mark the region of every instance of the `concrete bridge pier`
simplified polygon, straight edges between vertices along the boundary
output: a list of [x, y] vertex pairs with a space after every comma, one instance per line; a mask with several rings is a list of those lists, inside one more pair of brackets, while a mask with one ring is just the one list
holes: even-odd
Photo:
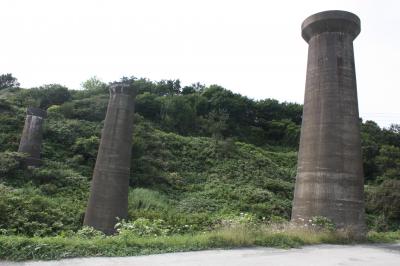
[[26, 154], [30, 155], [25, 160], [26, 165], [35, 167], [40, 166], [41, 162], [40, 155], [41, 154], [42, 136], [43, 126], [44, 120], [47, 116], [47, 111], [38, 108], [30, 107], [27, 109], [27, 113], [23, 130], [19, 146], [18, 152], [28, 153]]
[[356, 80], [353, 46], [353, 41], [360, 32], [360, 19], [354, 14], [343, 11], [326, 11], [309, 16], [302, 24], [302, 36], [308, 44], [308, 61], [303, 114], [296, 181], [292, 214], [292, 221], [296, 223], [305, 223], [314, 216], [323, 216], [329, 218], [340, 228], [351, 231], [356, 236], [363, 237], [366, 230], [364, 208], [364, 198], [363, 191], [364, 179], [362, 162]]
[[131, 156], [132, 137], [133, 129], [134, 103], [135, 91], [131, 86], [122, 82], [110, 84], [110, 97], [99, 148], [91, 185], [89, 200], [84, 220], [84, 224], [95, 228], [107, 234], [113, 234], [115, 231], [114, 226], [117, 221], [117, 217], [122, 219], [127, 218], [128, 208], [128, 196]]

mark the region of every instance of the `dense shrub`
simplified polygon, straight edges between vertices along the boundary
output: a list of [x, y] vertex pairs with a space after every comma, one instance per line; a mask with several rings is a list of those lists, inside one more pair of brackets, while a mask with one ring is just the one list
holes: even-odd
[[71, 95], [69, 89], [61, 85], [57, 84], [50, 84], [39, 87], [27, 90], [25, 89], [17, 90], [13, 100], [15, 102], [20, 106], [25, 107], [30, 106], [39, 107], [43, 109], [46, 109], [52, 105], [59, 105], [67, 101], [71, 100]]
[[375, 187], [369, 186], [366, 191], [366, 203], [366, 207], [369, 219], [368, 219], [370, 227], [374, 229], [379, 231], [396, 230], [400, 230], [400, 180], [385, 180], [379, 185]]
[[[181, 89], [179, 81], [164, 81], [156, 82], [132, 77], [126, 79], [138, 89], [134, 122], [131, 169], [128, 224], [138, 221], [151, 227], [155, 221], [163, 221], [161, 227], [168, 228], [169, 234], [208, 231], [230, 219], [235, 221], [240, 213], [246, 213], [256, 222], [286, 221], [290, 219], [292, 197], [297, 155], [295, 150], [298, 144], [302, 105], [283, 103], [270, 99], [255, 101], [215, 85], [207, 87], [197, 84]], [[97, 79], [89, 79], [80, 91], [72, 91], [60, 85], [48, 85], [33, 89], [7, 88], [0, 91], [0, 180], [2, 187], [0, 198], [1, 233], [26, 235], [73, 235], [81, 226], [88, 195], [90, 180], [94, 166], [109, 95], [106, 84]], [[367, 184], [366, 192], [368, 221], [370, 228], [377, 230], [393, 230], [399, 228], [398, 180], [400, 139], [399, 127], [395, 125], [388, 129], [382, 129], [374, 122], [368, 121], [361, 124], [364, 162]], [[20, 163], [20, 154], [5, 151], [17, 151], [24, 120], [26, 107], [30, 105], [48, 108], [48, 117], [45, 122], [42, 156], [44, 164], [37, 169], [23, 167]], [[85, 227], [79, 234], [90, 236], [93, 232]]]
[[0, 180], [3, 178], [8, 178], [15, 177], [16, 174], [21, 172], [23, 169], [23, 160], [27, 155], [23, 153], [11, 152], [0, 152]]
[[11, 234], [19, 234], [31, 236], [35, 236], [56, 235], [62, 231], [75, 230], [81, 227], [80, 218], [82, 210], [73, 203], [74, 199], [56, 198], [49, 198], [44, 196], [35, 188], [14, 189], [0, 184], [0, 229], [5, 229]]
[[74, 234], [80, 238], [85, 239], [102, 238], [106, 237], [106, 235], [102, 232], [97, 230], [92, 227], [88, 226], [84, 226]]
[[158, 219], [151, 221], [145, 218], [139, 218], [132, 222], [128, 222], [122, 221], [118, 222], [115, 226], [118, 232], [121, 236], [130, 235], [141, 237], [146, 236], [150, 236], [154, 237], [161, 236], [166, 236], [170, 232], [169, 228], [165, 225], [164, 220]]

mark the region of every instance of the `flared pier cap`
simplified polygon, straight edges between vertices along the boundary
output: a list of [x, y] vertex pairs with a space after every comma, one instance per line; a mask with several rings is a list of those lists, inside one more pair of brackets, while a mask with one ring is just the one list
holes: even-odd
[[331, 10], [329, 11], [325, 11], [314, 14], [305, 19], [301, 26], [302, 34], [303, 39], [308, 43], [311, 38], [316, 35], [320, 34], [324, 32], [337, 32], [350, 34], [354, 40], [360, 32], [361, 28], [361, 23], [359, 17], [354, 14], [350, 12], [338, 10]]

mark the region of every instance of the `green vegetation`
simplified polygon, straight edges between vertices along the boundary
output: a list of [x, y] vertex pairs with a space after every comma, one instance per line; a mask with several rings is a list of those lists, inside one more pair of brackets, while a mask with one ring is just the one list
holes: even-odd
[[[0, 257], [9, 260], [44, 260], [90, 256], [127, 256], [142, 255], [171, 252], [190, 251], [214, 248], [227, 248], [260, 246], [284, 248], [298, 247], [305, 245], [326, 243], [335, 244], [354, 244], [352, 237], [343, 232], [320, 231], [301, 229], [282, 229], [266, 226], [256, 229], [252, 227], [241, 226], [220, 230], [191, 234], [177, 234], [169, 236], [138, 236], [134, 234], [125, 234], [109, 237], [89, 233], [90, 236], [75, 235], [67, 237], [36, 237], [30, 238], [19, 236], [0, 236]], [[375, 243], [390, 242], [400, 239], [400, 231], [389, 233], [381, 233], [371, 232], [363, 243]]]
[[[139, 91], [136, 101], [135, 128], [133, 138], [128, 220], [118, 223], [119, 236], [105, 237], [91, 228], [81, 227], [87, 201], [90, 181], [97, 153], [103, 121], [109, 97], [106, 84], [94, 77], [82, 84], [83, 90], [69, 90], [63, 86], [55, 84], [28, 89], [19, 88], [16, 78], [6, 75], [0, 94], [0, 259], [47, 259], [76, 256], [97, 255], [117, 256], [219, 247], [229, 247], [258, 245], [287, 247], [316, 243], [347, 243], [351, 237], [333, 232], [334, 226], [322, 217], [316, 217], [314, 223], [324, 229], [314, 232], [289, 230], [281, 231], [272, 230], [270, 224], [285, 223], [290, 216], [302, 110], [301, 104], [283, 103], [270, 99], [255, 101], [215, 85], [207, 87], [197, 84], [181, 88], [178, 80], [153, 82], [145, 79], [127, 78]], [[380, 232], [370, 234], [370, 241], [386, 241], [399, 239], [399, 233], [380, 233], [400, 230], [400, 132], [398, 124], [388, 129], [381, 129], [372, 120], [361, 123], [365, 173], [368, 225], [371, 231]], [[25, 155], [16, 152], [25, 118], [25, 109], [29, 105], [48, 109], [48, 116], [45, 125], [42, 155], [44, 162], [42, 168], [25, 168], [22, 162]]]

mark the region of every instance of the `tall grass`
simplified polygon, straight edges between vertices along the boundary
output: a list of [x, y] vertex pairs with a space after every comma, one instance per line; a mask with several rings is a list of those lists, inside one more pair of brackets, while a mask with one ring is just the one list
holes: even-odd
[[[259, 246], [283, 248], [299, 247], [305, 245], [328, 243], [333, 244], [358, 243], [344, 232], [317, 231], [308, 229], [291, 227], [277, 227], [264, 225], [257, 227], [239, 226], [221, 229], [216, 231], [182, 235], [175, 235], [160, 237], [137, 237], [124, 234], [110, 237], [95, 237], [91, 239], [81, 238], [77, 236], [69, 237], [48, 237], [42, 238], [36, 237], [0, 236], [0, 259], [20, 261], [25, 260], [47, 260], [74, 257], [97, 256], [130, 256], [161, 253], [171, 252], [201, 250], [215, 248], [230, 248]], [[368, 235], [367, 239], [361, 242], [390, 242], [400, 240], [400, 232], [382, 233], [373, 232]]]
[[161, 194], [157, 191], [152, 190], [143, 188], [137, 188], [129, 191], [129, 206], [131, 209], [156, 210], [169, 210], [171, 207], [169, 200], [166, 196]]

